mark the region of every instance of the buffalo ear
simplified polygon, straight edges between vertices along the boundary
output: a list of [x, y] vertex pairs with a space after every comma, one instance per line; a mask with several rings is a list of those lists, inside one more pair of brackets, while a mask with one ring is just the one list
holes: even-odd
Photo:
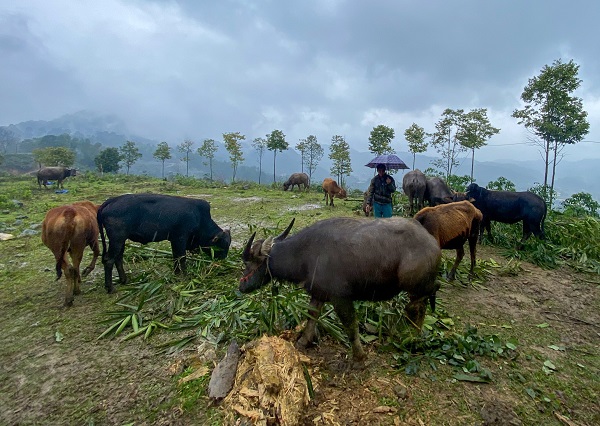
[[286, 238], [290, 231], [295, 221], [295, 219], [294, 217], [286, 229], [278, 236], [274, 238], [274, 241], [278, 242], [283, 240]]
[[249, 260], [250, 252], [251, 247], [256, 234], [256, 232], [254, 232], [248, 241], [246, 245], [242, 255], [242, 259], [245, 261], [247, 261]]

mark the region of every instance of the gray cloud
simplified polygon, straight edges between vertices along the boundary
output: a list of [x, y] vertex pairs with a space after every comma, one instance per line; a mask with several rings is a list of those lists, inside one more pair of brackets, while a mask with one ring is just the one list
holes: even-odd
[[[600, 13], [600, 5], [590, 2], [576, 7], [557, 0], [470, 2], [431, 1], [427, 2], [384, 1], [360, 2], [339, 0], [291, 2], [245, 0], [210, 2], [182, 1], [83, 1], [0, 0], [0, 97], [0, 125], [35, 119], [49, 119], [82, 109], [113, 113], [123, 118], [135, 133], [177, 144], [185, 138], [200, 140], [206, 137], [219, 138], [222, 132], [241, 131], [251, 140], [276, 128], [283, 130], [291, 144], [313, 133], [324, 143], [340, 133], [357, 149], [366, 149], [371, 128], [380, 123], [396, 128], [395, 150], [407, 150], [402, 133], [413, 121], [431, 131], [444, 108], [488, 108], [492, 123], [503, 130], [477, 155], [482, 159], [537, 155], [534, 149], [518, 145], [502, 148], [497, 145], [526, 141], [526, 133], [509, 114], [520, 105], [519, 96], [528, 79], [538, 74], [541, 68], [559, 58], [578, 62], [583, 83], [580, 91], [592, 128], [587, 140], [600, 140], [597, 129], [600, 121], [600, 90], [597, 83], [599, 50], [591, 32]], [[567, 149], [570, 155], [600, 156], [600, 144], [588, 144]]]

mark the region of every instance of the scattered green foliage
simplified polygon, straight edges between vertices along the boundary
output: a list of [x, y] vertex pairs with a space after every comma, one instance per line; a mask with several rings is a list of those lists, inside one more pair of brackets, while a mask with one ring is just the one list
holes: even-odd
[[421, 369], [423, 364], [428, 365], [432, 371], [437, 371], [439, 365], [450, 365], [458, 372], [453, 377], [459, 381], [488, 382], [492, 381], [492, 374], [490, 370], [482, 366], [477, 358], [482, 357], [515, 359], [518, 355], [516, 341], [503, 342], [497, 334], [485, 335], [480, 335], [475, 327], [468, 325], [462, 334], [450, 330], [449, 324], [454, 324], [445, 311], [441, 310], [434, 315], [426, 315], [425, 332], [421, 336], [410, 335], [399, 341], [392, 344], [402, 352], [394, 356], [398, 363], [397, 367], [403, 367], [406, 374], [415, 376]]

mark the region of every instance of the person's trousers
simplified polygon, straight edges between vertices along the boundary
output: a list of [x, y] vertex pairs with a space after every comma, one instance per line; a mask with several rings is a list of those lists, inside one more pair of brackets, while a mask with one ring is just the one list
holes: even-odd
[[392, 205], [391, 203], [383, 204], [382, 203], [374, 202], [373, 205], [373, 213], [375, 218], [387, 218], [392, 217]]

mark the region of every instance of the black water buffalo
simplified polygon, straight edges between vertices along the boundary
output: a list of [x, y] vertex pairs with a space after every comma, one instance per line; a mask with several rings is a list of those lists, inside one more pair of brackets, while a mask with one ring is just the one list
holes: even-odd
[[426, 179], [426, 189], [424, 199], [428, 202], [429, 206], [433, 207], [442, 204], [446, 204], [455, 201], [461, 201], [458, 199], [456, 199], [455, 194], [448, 186], [444, 180], [438, 177], [434, 177]]
[[491, 221], [495, 221], [510, 224], [523, 221], [523, 233], [520, 246], [529, 238], [532, 233], [537, 237], [541, 239], [545, 239], [544, 228], [544, 221], [546, 216], [547, 208], [545, 201], [539, 196], [531, 192], [496, 191], [483, 188], [472, 182], [467, 188], [466, 195], [483, 214], [483, 218], [480, 231], [480, 242], [484, 233], [484, 229], [488, 229], [488, 237], [492, 240], [491, 227]]
[[292, 191], [296, 184], [299, 190], [302, 184], [305, 191], [309, 186], [309, 176], [305, 173], [293, 173], [289, 178], [283, 185], [284, 191], [286, 191], [291, 188]]
[[254, 242], [255, 233], [248, 241], [242, 256], [245, 263], [245, 270], [239, 286], [240, 292], [249, 292], [266, 284], [273, 278], [285, 280], [302, 285], [311, 296], [309, 319], [305, 329], [298, 342], [298, 346], [306, 346], [314, 340], [316, 321], [325, 302], [331, 302], [350, 339], [355, 360], [362, 361], [366, 356], [360, 342], [353, 301], [358, 300], [386, 301], [404, 290], [409, 294], [410, 302], [405, 308], [407, 316], [417, 328], [421, 328], [424, 318], [427, 299], [435, 309], [435, 295], [439, 287], [436, 277], [441, 257], [441, 250], [436, 240], [415, 219], [389, 218], [375, 221], [364, 218], [347, 218], [338, 217], [317, 222], [286, 239], [294, 220], [283, 233], [276, 237]]
[[[226, 258], [231, 241], [230, 230], [223, 230], [211, 219], [209, 203], [204, 200], [156, 194], [126, 194], [106, 200], [98, 210], [97, 217], [103, 249], [102, 260], [105, 271], [105, 287], [109, 293], [113, 293], [112, 273], [113, 265], [116, 264], [121, 284], [126, 282], [126, 276], [123, 267], [123, 256], [126, 239], [145, 244], [151, 242], [167, 240], [171, 243], [176, 272], [185, 271], [185, 258], [186, 250], [195, 250], [199, 248], [208, 253], [213, 247], [215, 259]], [[106, 249], [104, 229], [109, 240], [109, 249]]]
[[37, 175], [37, 181], [40, 188], [41, 188], [42, 183], [47, 190], [48, 180], [57, 180], [57, 188], [63, 188], [63, 180], [67, 177], [76, 176], [76, 169], [70, 169], [63, 167], [45, 167], [38, 170]]
[[416, 199], [417, 209], [420, 210], [424, 207], [424, 198], [426, 190], [427, 178], [420, 170], [416, 169], [405, 174], [403, 178], [402, 186], [404, 193], [409, 197], [410, 213], [411, 217], [414, 213], [414, 203]]

